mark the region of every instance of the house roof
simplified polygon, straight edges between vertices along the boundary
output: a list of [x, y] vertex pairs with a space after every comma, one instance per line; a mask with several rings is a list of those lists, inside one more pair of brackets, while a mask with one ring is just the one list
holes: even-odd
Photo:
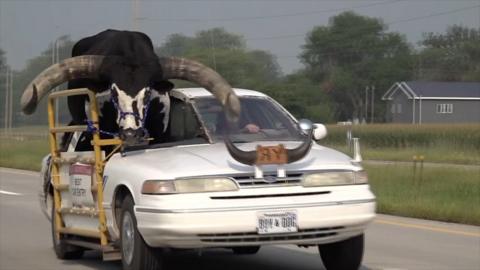
[[397, 82], [383, 95], [382, 100], [392, 100], [393, 96], [397, 91], [401, 91], [410, 99], [439, 99], [462, 100], [480, 100], [480, 82], [446, 82], [424, 81], [408, 81], [406, 82]]

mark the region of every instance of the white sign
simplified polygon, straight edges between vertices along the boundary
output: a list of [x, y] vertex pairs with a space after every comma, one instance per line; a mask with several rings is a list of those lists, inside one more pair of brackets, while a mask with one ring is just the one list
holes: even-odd
[[71, 196], [72, 205], [75, 207], [79, 207], [94, 206], [95, 204], [92, 193], [92, 187], [93, 167], [87, 164], [75, 163], [70, 166], [69, 175], [69, 188]]

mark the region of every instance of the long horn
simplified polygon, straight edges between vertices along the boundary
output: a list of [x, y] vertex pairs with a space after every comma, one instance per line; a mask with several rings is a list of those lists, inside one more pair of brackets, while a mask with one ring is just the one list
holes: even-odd
[[307, 155], [311, 148], [313, 140], [313, 130], [311, 130], [303, 142], [300, 146], [294, 149], [287, 149], [287, 161], [288, 163], [292, 163], [301, 159]]
[[26, 114], [32, 114], [35, 110], [38, 103], [44, 95], [45, 95], [53, 88], [67, 81], [79, 78], [98, 78], [99, 74], [99, 70], [105, 56], [89, 55], [79, 56], [66, 59], [49, 67], [42, 72], [27, 86], [22, 95], [21, 100], [21, 105], [22, 111]]
[[256, 156], [256, 151], [244, 151], [240, 149], [233, 144], [227, 134], [224, 137], [225, 144], [230, 155], [237, 161], [244, 164], [249, 165], [253, 165], [255, 164], [257, 155]]
[[[233, 158], [239, 162], [248, 165], [253, 165], [256, 163], [257, 155], [256, 151], [244, 151], [235, 146], [227, 136], [225, 136], [225, 143], [228, 151]], [[292, 149], [287, 149], [287, 163], [292, 163], [301, 159], [307, 155], [312, 145], [313, 132], [311, 130], [303, 141], [301, 145], [296, 148]]]
[[226, 110], [226, 114], [229, 121], [234, 122], [238, 120], [240, 115], [240, 103], [238, 98], [233, 91], [230, 85], [216, 72], [210, 68], [196, 61], [183, 58], [173, 57], [169, 57], [165, 58], [158, 58], [162, 67], [163, 79], [181, 79], [196, 83], [211, 92], [221, 103]]

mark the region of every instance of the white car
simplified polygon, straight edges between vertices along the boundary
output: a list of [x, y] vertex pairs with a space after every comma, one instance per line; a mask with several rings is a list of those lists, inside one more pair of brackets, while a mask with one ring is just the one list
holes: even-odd
[[[234, 89], [242, 104], [242, 113], [238, 127], [227, 127], [222, 108], [209, 92], [200, 88], [176, 89], [171, 92], [171, 105], [169, 135], [168, 141], [114, 154], [105, 165], [103, 198], [109, 242], [119, 250], [124, 269], [159, 269], [163, 256], [162, 249], [231, 248], [235, 254], [255, 254], [262, 245], [291, 244], [301, 246], [318, 246], [322, 260], [327, 269], [356, 269], [360, 266], [363, 254], [364, 240], [363, 233], [375, 215], [375, 197], [369, 187], [366, 174], [359, 163], [343, 153], [311, 142], [311, 136], [318, 140], [326, 135], [325, 126], [318, 124], [313, 125], [307, 121], [298, 121], [273, 99], [259, 92], [241, 89]], [[94, 208], [96, 199], [90, 185], [79, 183], [72, 184], [71, 175], [85, 173], [84, 165], [76, 163], [62, 171], [64, 181], [70, 184], [70, 190], [62, 191], [62, 207]], [[86, 230], [98, 228], [98, 221], [86, 215], [63, 214], [64, 227], [75, 226]], [[61, 243], [54, 236], [54, 246], [58, 256], [64, 259], [80, 257], [83, 251], [75, 246], [77, 237]], [[47, 216], [51, 217], [51, 181], [46, 157], [43, 168], [45, 178], [41, 200]], [[285, 150], [306, 147], [307, 151], [301, 156], [283, 163], [270, 156], [280, 143]], [[262, 154], [257, 154], [257, 164], [250, 164], [243, 159], [232, 156], [232, 150], [252, 154], [258, 145], [266, 148], [267, 165], [259, 163]], [[77, 139], [73, 139], [63, 157], [83, 154], [74, 150]], [[224, 135], [228, 134], [230, 146], [226, 147]], [[313, 135], [306, 136], [313, 127]]]

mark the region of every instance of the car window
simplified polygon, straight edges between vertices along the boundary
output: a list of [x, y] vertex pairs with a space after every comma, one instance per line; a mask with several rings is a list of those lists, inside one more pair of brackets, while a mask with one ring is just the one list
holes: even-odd
[[189, 140], [198, 137], [200, 129], [200, 125], [194, 113], [192, 106], [179, 99], [173, 98], [171, 99], [170, 122], [170, 135], [171, 141], [176, 141]]
[[[218, 140], [222, 139], [225, 133], [228, 132], [234, 141], [283, 140], [297, 140], [301, 139], [300, 133], [293, 120], [286, 112], [270, 99], [262, 97], [240, 97], [242, 109], [240, 118], [236, 126], [228, 128], [223, 108], [215, 98], [209, 97], [195, 98], [194, 105], [200, 115], [202, 121], [209, 133], [214, 139]], [[259, 128], [259, 132], [249, 132], [246, 128], [251, 123]]]

